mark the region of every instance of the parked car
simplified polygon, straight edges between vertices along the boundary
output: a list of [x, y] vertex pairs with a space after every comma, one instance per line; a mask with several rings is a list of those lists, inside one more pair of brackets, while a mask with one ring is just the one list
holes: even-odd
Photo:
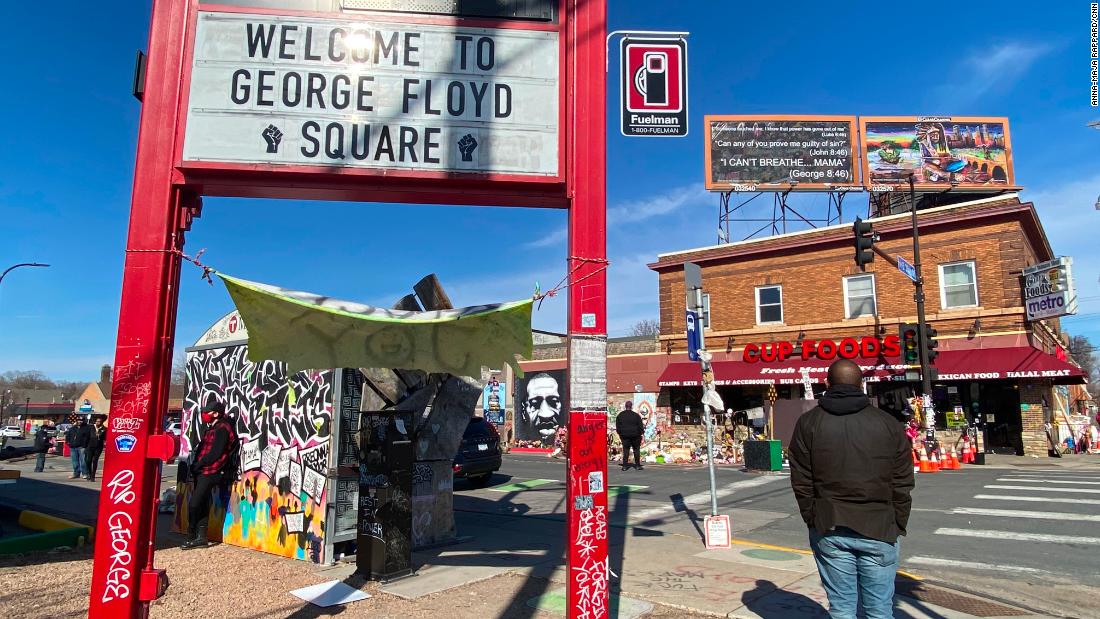
[[182, 431], [182, 425], [178, 422], [171, 422], [165, 429], [165, 433], [180, 436]]
[[7, 438], [25, 439], [25, 436], [21, 426], [13, 425], [5, 426], [0, 431], [0, 436]]
[[466, 478], [473, 486], [482, 487], [488, 483], [493, 473], [502, 467], [502, 454], [499, 433], [495, 425], [488, 422], [483, 417], [472, 417], [469, 422], [454, 460], [453, 469], [455, 478]]

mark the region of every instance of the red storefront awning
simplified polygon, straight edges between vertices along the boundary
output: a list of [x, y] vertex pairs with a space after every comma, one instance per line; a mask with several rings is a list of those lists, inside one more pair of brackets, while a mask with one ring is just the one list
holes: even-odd
[[[939, 380], [1048, 379], [1060, 384], [1081, 384], [1086, 382], [1084, 372], [1079, 368], [1032, 347], [1015, 347], [945, 351], [939, 355], [934, 364], [939, 373]], [[716, 385], [742, 385], [801, 384], [803, 369], [807, 370], [813, 383], [823, 383], [831, 360], [814, 359], [804, 360], [795, 358], [784, 361], [747, 363], [743, 361], [720, 361], [712, 363]], [[902, 364], [899, 358], [881, 358], [874, 359], [857, 359], [868, 381], [903, 380], [907, 369], [918, 369]], [[701, 370], [698, 363], [670, 363], [660, 376], [658, 383], [661, 387], [701, 386]]]
[[[807, 370], [813, 383], [824, 383], [828, 368], [833, 360], [814, 359], [810, 360], [794, 359], [770, 362], [718, 361], [712, 363], [716, 385], [743, 385], [798, 384], [802, 382], [802, 370]], [[698, 363], [671, 363], [661, 375], [658, 382], [661, 387], [688, 386], [701, 386], [701, 370]], [[874, 359], [856, 359], [867, 379], [873, 381], [895, 376], [903, 377], [907, 367], [896, 358], [880, 358]]]
[[1084, 371], [1080, 368], [1035, 348], [1024, 347], [978, 349], [949, 351], [942, 352], [934, 363], [939, 373], [939, 379], [945, 381], [958, 380], [1005, 379], [1048, 379], [1058, 384], [1083, 384], [1087, 382]]

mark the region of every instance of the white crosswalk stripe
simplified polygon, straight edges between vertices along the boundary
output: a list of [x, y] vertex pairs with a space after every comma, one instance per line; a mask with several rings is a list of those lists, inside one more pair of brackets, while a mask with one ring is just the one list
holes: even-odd
[[1042, 487], [1007, 485], [994, 485], [985, 485], [984, 488], [989, 489], [1019, 490], [1046, 492], [1080, 493], [1085, 494], [1100, 494], [1100, 489], [1065, 488], [1063, 487]]
[[1088, 522], [1100, 522], [1100, 516], [1058, 512], [1048, 512], [1013, 510], [978, 508], [961, 507], [951, 510], [954, 514], [977, 515], [1019, 518], [1075, 521]]
[[1015, 477], [1009, 478], [998, 478], [997, 481], [1001, 482], [1047, 483], [1069, 485], [1100, 485], [1100, 481], [1081, 481], [1077, 479], [1042, 479]]
[[996, 565], [992, 564], [921, 556], [913, 556], [906, 560], [906, 563], [922, 566], [937, 567], [945, 567], [975, 569], [982, 571], [1014, 572], [1029, 573], [1045, 573], [1045, 571], [1039, 569], [1019, 566], [1005, 565]]
[[1082, 544], [1091, 545], [1100, 545], [1100, 537], [1068, 536], [1045, 534], [1012, 532], [1008, 531], [948, 528], [939, 528], [933, 532], [937, 535], [944, 535], [962, 537], [977, 538], [1006, 541], [1007, 540], [1078, 545]]
[[1027, 502], [1056, 503], [1062, 503], [1082, 505], [1100, 505], [1100, 499], [1091, 499], [1074, 497], [1070, 498], [1061, 497], [1039, 496], [996, 495], [990, 495], [978, 494], [974, 498], [980, 500], [1014, 501]]

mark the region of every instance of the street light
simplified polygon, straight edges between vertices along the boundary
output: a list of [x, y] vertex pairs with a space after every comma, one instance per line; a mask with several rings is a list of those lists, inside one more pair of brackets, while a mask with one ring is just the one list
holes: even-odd
[[50, 265], [42, 263], [33, 262], [31, 263], [24, 263], [16, 264], [8, 268], [0, 274], [0, 284], [6, 275], [11, 271], [17, 268], [22, 267], [49, 267]]

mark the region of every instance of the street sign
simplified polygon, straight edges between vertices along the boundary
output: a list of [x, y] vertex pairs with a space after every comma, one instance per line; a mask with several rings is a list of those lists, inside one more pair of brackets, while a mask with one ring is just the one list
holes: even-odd
[[620, 85], [622, 124], [622, 134], [626, 136], [657, 137], [682, 137], [688, 134], [687, 52], [685, 39], [675, 38], [650, 38], [646, 39], [625, 37], [621, 43], [621, 81]]
[[699, 265], [691, 262], [684, 262], [684, 279], [686, 298], [686, 309], [696, 309], [696, 300], [694, 290], [702, 288], [702, 282], [701, 269]]
[[728, 548], [731, 546], [731, 537], [729, 515], [713, 515], [705, 517], [705, 543], [707, 549]]
[[698, 318], [696, 312], [690, 309], [686, 311], [686, 328], [687, 336], [688, 356], [691, 361], [698, 361], [699, 357], [698, 350], [702, 348], [701, 327], [698, 322]]
[[896, 255], [897, 265], [900, 272], [905, 275], [915, 283], [918, 279], [915, 266], [907, 261], [900, 255]]

